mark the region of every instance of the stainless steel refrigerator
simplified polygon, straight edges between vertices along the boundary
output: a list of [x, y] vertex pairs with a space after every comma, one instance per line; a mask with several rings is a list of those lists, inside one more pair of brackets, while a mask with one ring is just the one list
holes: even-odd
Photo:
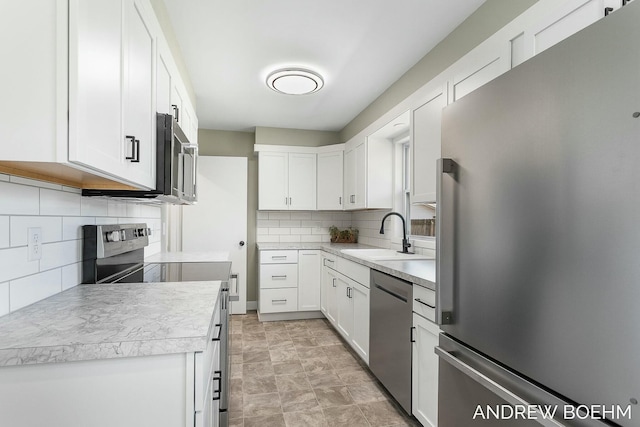
[[438, 316], [443, 324], [439, 347], [439, 427], [496, 426], [640, 426], [640, 188], [640, 1], [636, 1], [540, 54], [444, 109], [438, 193]]

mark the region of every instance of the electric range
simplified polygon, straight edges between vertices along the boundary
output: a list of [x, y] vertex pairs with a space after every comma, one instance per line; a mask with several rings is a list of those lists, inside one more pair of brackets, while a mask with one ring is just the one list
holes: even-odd
[[219, 262], [165, 262], [144, 263], [144, 249], [148, 244], [151, 231], [144, 223], [138, 224], [96, 225], [83, 226], [83, 256], [82, 283], [141, 283], [207, 281], [228, 281], [231, 273], [231, 262], [227, 261]]

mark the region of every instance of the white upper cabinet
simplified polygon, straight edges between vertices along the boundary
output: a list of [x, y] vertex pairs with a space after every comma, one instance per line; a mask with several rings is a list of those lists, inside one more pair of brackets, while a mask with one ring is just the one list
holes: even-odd
[[265, 146], [256, 146], [259, 158], [258, 171], [258, 180], [259, 210], [316, 210], [317, 163], [316, 148], [284, 146]]
[[289, 203], [289, 210], [316, 210], [316, 154], [312, 153], [288, 153], [289, 171], [288, 183]]
[[559, 9], [533, 25], [528, 32], [530, 36], [524, 41], [533, 44], [527, 47], [535, 55], [545, 50], [598, 20], [604, 16], [606, 7], [619, 8], [621, 3], [620, 0], [571, 0], [562, 5]]
[[[13, 63], [21, 63], [20, 67], [3, 67], [1, 83], [2, 94], [7, 94], [12, 101], [9, 108], [0, 107], [5, 119], [0, 126], [6, 141], [0, 147], [0, 167], [9, 166], [13, 174], [31, 176], [81, 188], [122, 188], [122, 184], [139, 188], [155, 188], [156, 112], [171, 113], [172, 87], [183, 87], [182, 82], [149, 0], [31, 0], [27, 2], [16, 2], [2, 15], [2, 28], [22, 41], [17, 44], [6, 43], [2, 48], [2, 57]], [[197, 125], [194, 110], [188, 99], [182, 99], [189, 110], [191, 135]]]
[[343, 210], [343, 181], [344, 151], [342, 150], [318, 153], [317, 158], [317, 210]]
[[427, 101], [412, 112], [411, 125], [412, 169], [411, 201], [432, 203], [436, 201], [436, 163], [441, 155], [441, 128], [442, 110], [447, 104], [447, 84], [440, 85], [427, 97]]
[[96, 0], [70, 0], [69, 9], [69, 161], [81, 164], [95, 170], [119, 177], [137, 186], [151, 188], [155, 187], [155, 89], [155, 50], [156, 38], [151, 22], [151, 5], [142, 0], [128, 0], [108, 2]]
[[288, 159], [288, 153], [282, 152], [269, 152], [261, 151], [259, 154], [258, 175], [259, 187], [259, 210], [289, 210], [288, 197], [288, 168], [289, 164]]
[[123, 31], [122, 18], [126, 4], [120, 1], [113, 2], [72, 0], [69, 5], [69, 161], [125, 178], [127, 174], [127, 147], [130, 153], [134, 144], [132, 140], [125, 140], [122, 127], [123, 84], [122, 67]]
[[391, 209], [393, 204], [392, 186], [393, 156], [392, 143], [388, 140], [356, 137], [346, 143], [344, 158], [344, 210], [371, 209]]
[[168, 47], [163, 40], [159, 40], [158, 45], [158, 50], [156, 66], [156, 112], [164, 114], [174, 114], [171, 105], [171, 100], [174, 83], [172, 67], [173, 60]]
[[152, 24], [153, 17], [150, 4], [141, 0], [125, 1], [124, 26], [124, 74], [125, 78], [123, 111], [125, 143], [130, 142], [128, 136], [134, 136], [134, 143], [125, 159], [129, 160], [127, 174], [131, 181], [143, 183], [150, 188], [155, 188], [156, 122], [155, 118], [156, 104], [155, 95], [156, 37], [153, 33]]
[[316, 154], [312, 153], [273, 151], [260, 151], [259, 156], [258, 174], [259, 188], [259, 210], [316, 210]]

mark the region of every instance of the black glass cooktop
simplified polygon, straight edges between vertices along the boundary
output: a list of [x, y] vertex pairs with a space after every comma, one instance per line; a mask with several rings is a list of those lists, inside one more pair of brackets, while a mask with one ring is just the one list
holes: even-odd
[[169, 282], [202, 281], [228, 281], [230, 274], [231, 262], [195, 262], [191, 263], [152, 263], [140, 264], [139, 267], [133, 267], [130, 272], [116, 278], [112, 278], [101, 281], [101, 283], [146, 283]]

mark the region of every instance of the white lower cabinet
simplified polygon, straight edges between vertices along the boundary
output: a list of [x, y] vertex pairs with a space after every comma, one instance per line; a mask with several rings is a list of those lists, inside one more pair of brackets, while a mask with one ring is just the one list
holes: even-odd
[[350, 342], [352, 333], [354, 321], [353, 310], [353, 304], [349, 295], [351, 288], [350, 284], [345, 276], [339, 275], [337, 277], [337, 316], [336, 327], [343, 337]]
[[[359, 278], [364, 279], [363, 271], [358, 268], [370, 269], [355, 263], [340, 258], [324, 254], [322, 264], [321, 309], [325, 316], [334, 327], [367, 364], [369, 360], [369, 302], [370, 298], [368, 286], [369, 282], [367, 274], [365, 285], [345, 275], [356, 273]], [[349, 268], [339, 269], [344, 264], [345, 260]], [[349, 264], [354, 264], [357, 268]]]
[[321, 310], [321, 287], [322, 275], [320, 250], [264, 250], [260, 252], [258, 309], [261, 314], [288, 313], [293, 312], [316, 311]]
[[425, 427], [437, 425], [438, 389], [438, 358], [433, 349], [438, 345], [439, 327], [434, 323], [413, 312], [413, 324], [412, 363], [412, 413], [420, 422]]
[[337, 312], [338, 308], [337, 304], [337, 272], [327, 266], [334, 264], [335, 260], [323, 254], [322, 257], [322, 271], [321, 294], [321, 311], [329, 321], [334, 325], [337, 321]]
[[259, 309], [260, 313], [274, 313], [293, 312], [298, 311], [298, 301], [297, 288], [281, 288], [277, 289], [260, 289], [260, 296]]
[[320, 310], [321, 280], [322, 276], [321, 261], [321, 251], [317, 250], [300, 250], [298, 256], [298, 311], [313, 311]]

